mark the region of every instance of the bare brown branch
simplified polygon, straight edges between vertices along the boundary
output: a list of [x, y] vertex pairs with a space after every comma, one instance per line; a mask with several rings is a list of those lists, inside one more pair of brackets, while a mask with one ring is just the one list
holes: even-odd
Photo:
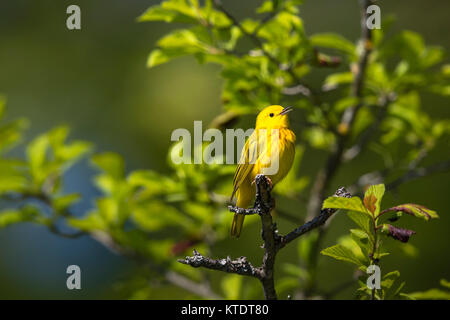
[[[274, 269], [276, 256], [279, 250], [302, 235], [324, 224], [331, 215], [338, 210], [330, 209], [324, 209], [317, 217], [294, 230], [285, 236], [280, 236], [272, 219], [271, 212], [273, 205], [271, 194], [270, 185], [264, 175], [258, 175], [255, 180], [256, 188], [256, 198], [254, 206], [250, 209], [246, 209], [230, 206], [229, 210], [234, 213], [250, 215], [257, 214], [261, 216], [262, 230], [262, 238], [264, 242], [263, 248], [265, 250], [261, 266], [256, 268], [249, 263], [245, 257], [241, 257], [235, 260], [231, 260], [228, 256], [226, 259], [213, 259], [204, 256], [194, 250], [193, 256], [178, 260], [181, 263], [189, 265], [193, 267], [203, 267], [209, 269], [255, 277], [261, 281], [266, 299], [271, 300], [277, 299], [274, 282]], [[335, 192], [334, 196], [341, 197], [352, 197], [343, 187]]]
[[260, 279], [261, 277], [261, 270], [252, 266], [250, 262], [248, 262], [246, 257], [242, 257], [232, 260], [228, 257], [225, 259], [213, 259], [204, 256], [195, 250], [193, 252], [193, 256], [188, 256], [184, 259], [179, 259], [178, 262], [191, 266], [195, 268], [202, 267], [209, 269], [216, 270], [229, 273], [233, 273], [241, 275], [251, 276]]
[[[286, 235], [281, 237], [278, 246], [278, 250], [282, 248], [289, 243], [304, 234], [324, 224], [331, 216], [333, 214], [338, 210], [335, 209], [322, 209], [319, 215], [314, 218]], [[345, 188], [341, 187], [335, 192], [334, 196], [339, 197], [344, 197], [349, 198], [353, 196], [348, 192], [347, 192]]]

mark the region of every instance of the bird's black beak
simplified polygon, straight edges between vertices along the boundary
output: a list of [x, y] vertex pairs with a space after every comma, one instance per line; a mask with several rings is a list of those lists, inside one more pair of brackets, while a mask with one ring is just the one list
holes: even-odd
[[285, 107], [279, 114], [280, 115], [285, 115], [293, 110], [293, 108], [289, 106]]

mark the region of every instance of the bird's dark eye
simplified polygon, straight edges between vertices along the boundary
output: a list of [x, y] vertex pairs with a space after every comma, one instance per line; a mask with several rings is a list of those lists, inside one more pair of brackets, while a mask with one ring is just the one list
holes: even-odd
[[269, 116], [272, 117], [274, 116], [274, 113], [270, 113]]

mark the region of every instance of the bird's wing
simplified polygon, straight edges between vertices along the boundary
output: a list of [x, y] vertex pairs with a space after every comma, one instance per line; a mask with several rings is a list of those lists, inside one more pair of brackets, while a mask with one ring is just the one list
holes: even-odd
[[256, 130], [255, 130], [246, 142], [241, 154], [240, 160], [235, 173], [233, 183], [233, 192], [231, 197], [231, 201], [233, 199], [238, 189], [245, 179], [251, 172], [256, 162], [258, 149], [258, 142]]

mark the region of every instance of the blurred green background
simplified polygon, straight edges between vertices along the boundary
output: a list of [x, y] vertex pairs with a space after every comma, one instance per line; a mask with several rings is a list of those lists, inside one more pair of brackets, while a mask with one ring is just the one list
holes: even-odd
[[[219, 67], [209, 65], [198, 65], [192, 58], [183, 58], [150, 70], [146, 68], [146, 59], [156, 40], [173, 27], [163, 23], [137, 23], [136, 18], [157, 1], [140, 0], [50, 1], [15, 0], [0, 2], [0, 93], [7, 97], [8, 118], [27, 117], [31, 122], [28, 139], [59, 124], [68, 124], [72, 129], [72, 138], [94, 141], [98, 151], [114, 151], [126, 157], [127, 169], [149, 168], [167, 172], [166, 156], [172, 130], [179, 128], [192, 128], [194, 120], [210, 121], [221, 111]], [[133, 269], [133, 264], [109, 251], [93, 240], [86, 238], [74, 240], [62, 239], [49, 233], [46, 229], [27, 225], [21, 225], [0, 230], [0, 298], [122, 298], [115, 284], [126, 278]], [[398, 268], [407, 282], [406, 292], [438, 287], [439, 279], [450, 277], [448, 194], [450, 187], [450, 174], [446, 173], [411, 182], [385, 197], [385, 205], [415, 201], [437, 211], [442, 219], [428, 223], [406, 220], [417, 233], [412, 242], [418, 249], [418, 257], [413, 259], [399, 253], [383, 262], [383, 268], [388, 271]], [[448, 52], [450, 48], [449, 22], [450, 2], [443, 0], [427, 2], [416, 0], [380, 1], [382, 18], [392, 13], [397, 19], [392, 31], [407, 29], [421, 33], [428, 44], [443, 46]], [[356, 0], [309, 0], [301, 8], [301, 14], [308, 34], [333, 31], [355, 41], [359, 35], [359, 14]], [[82, 164], [73, 168], [67, 176], [66, 190], [83, 192], [84, 200], [74, 208], [81, 214], [90, 207], [97, 192], [90, 182], [93, 170]], [[213, 253], [218, 256], [247, 256], [251, 259], [259, 259], [260, 252], [254, 252], [255, 240], [260, 234], [255, 225], [239, 239], [220, 242]], [[335, 180], [344, 185], [353, 182], [359, 175], [383, 165], [380, 160], [364, 155], [350, 166], [344, 166]], [[327, 258], [320, 259], [322, 283], [331, 287], [343, 278], [351, 276], [351, 268]], [[450, 118], [448, 102], [441, 98], [424, 96], [423, 107], [433, 118]], [[252, 16], [258, 1], [226, 0], [223, 4], [239, 18]], [[323, 246], [331, 245], [339, 235], [347, 233], [351, 223], [344, 215], [334, 218]], [[66, 267], [71, 264], [80, 265], [82, 272], [82, 291], [66, 290]], [[71, 4], [80, 5], [82, 14], [82, 30], [72, 31], [66, 29], [66, 8]], [[325, 158], [325, 153], [308, 152], [301, 169], [313, 175]], [[427, 161], [431, 163], [447, 158], [450, 153], [447, 144], [437, 148]], [[279, 260], [289, 260], [296, 247], [280, 252]], [[177, 291], [171, 298], [184, 298], [183, 291]], [[279, 227], [283, 232], [291, 227], [281, 221]], [[350, 288], [337, 297], [346, 297], [355, 288]], [[243, 125], [250, 126], [253, 119], [247, 118]], [[301, 130], [293, 119], [294, 130]]]

